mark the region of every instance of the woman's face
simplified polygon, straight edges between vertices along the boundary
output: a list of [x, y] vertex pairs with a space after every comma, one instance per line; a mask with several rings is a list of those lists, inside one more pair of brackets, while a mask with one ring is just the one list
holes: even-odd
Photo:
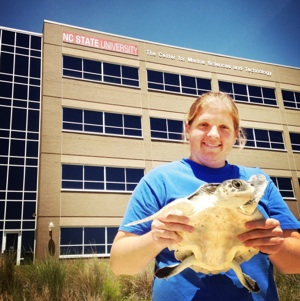
[[225, 166], [225, 161], [235, 142], [237, 137], [238, 131], [234, 129], [233, 120], [226, 106], [219, 103], [217, 104], [212, 104], [198, 113], [192, 123], [186, 125], [186, 131], [187, 137], [190, 143], [190, 159], [193, 161], [205, 166], [213, 168], [219, 168]]

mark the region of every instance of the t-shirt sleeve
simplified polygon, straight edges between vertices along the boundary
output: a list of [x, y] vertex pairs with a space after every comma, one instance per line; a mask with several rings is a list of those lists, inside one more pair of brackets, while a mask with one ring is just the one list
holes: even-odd
[[278, 189], [272, 181], [270, 178], [269, 181], [270, 181], [268, 185], [266, 194], [269, 201], [268, 203], [269, 213], [270, 217], [276, 219], [280, 222], [281, 227], [283, 230], [292, 229], [300, 229], [300, 223], [290, 210], [287, 204], [283, 199]]
[[141, 235], [146, 233], [150, 231], [151, 225], [151, 221], [132, 226], [127, 226], [128, 223], [138, 220], [143, 219], [155, 213], [161, 209], [160, 200], [162, 198], [159, 194], [159, 188], [150, 186], [146, 179], [144, 177], [139, 183], [130, 198], [123, 220], [119, 228], [119, 230], [136, 234]]

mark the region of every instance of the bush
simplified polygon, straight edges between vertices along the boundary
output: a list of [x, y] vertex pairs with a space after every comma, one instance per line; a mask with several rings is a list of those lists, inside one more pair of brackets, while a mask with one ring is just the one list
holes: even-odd
[[16, 285], [15, 270], [15, 254], [9, 254], [3, 253], [5, 254], [1, 254], [0, 261], [0, 295], [10, 294], [13, 292]]
[[[35, 264], [15, 266], [15, 260], [13, 256], [3, 255], [0, 259], [0, 301], [22, 301], [26, 300], [45, 301], [129, 301], [150, 301], [153, 276], [153, 265], [150, 265], [144, 272], [134, 276], [116, 276], [111, 272], [108, 260], [93, 258], [94, 259], [59, 260], [51, 257], [41, 261], [36, 261]], [[284, 275], [275, 270], [275, 279], [277, 284], [279, 296], [281, 301], [296, 301], [300, 300], [300, 275]]]
[[279, 271], [275, 270], [275, 280], [277, 285], [277, 289], [280, 301], [296, 301], [300, 300], [300, 274], [285, 275], [280, 273]]

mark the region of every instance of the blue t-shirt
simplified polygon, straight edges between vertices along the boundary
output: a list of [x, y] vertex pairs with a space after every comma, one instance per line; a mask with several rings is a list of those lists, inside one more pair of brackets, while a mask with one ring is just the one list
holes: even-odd
[[[120, 230], [140, 235], [147, 233], [151, 228], [151, 222], [127, 227], [127, 223], [147, 217], [153, 214], [169, 203], [178, 198], [187, 196], [194, 192], [201, 185], [207, 183], [219, 183], [229, 179], [238, 178], [248, 180], [253, 174], [264, 174], [270, 182], [267, 187], [263, 196], [259, 203], [259, 210], [266, 216], [279, 220], [282, 229], [300, 229], [300, 224], [290, 211], [273, 182], [261, 169], [226, 164], [223, 168], [212, 169], [198, 164], [187, 158], [160, 166], [150, 171], [138, 184], [132, 195], [121, 226]], [[256, 280], [261, 289], [260, 293], [250, 293], [241, 284], [232, 270], [216, 275], [207, 275], [188, 269], [167, 279], [154, 279], [152, 296], [154, 301], [166, 301], [169, 297], [173, 301], [189, 301], [193, 300], [216, 301], [277, 301], [278, 297], [273, 276], [273, 267], [267, 256], [260, 253], [241, 265], [243, 272]], [[178, 262], [174, 257], [174, 253], [166, 248], [155, 258], [155, 269], [174, 264]]]

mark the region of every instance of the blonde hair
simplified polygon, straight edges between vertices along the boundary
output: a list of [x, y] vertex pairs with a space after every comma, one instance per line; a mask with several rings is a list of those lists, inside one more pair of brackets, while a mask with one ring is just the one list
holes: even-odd
[[212, 104], [221, 103], [226, 105], [231, 116], [233, 121], [234, 129], [237, 133], [237, 142], [240, 148], [244, 147], [246, 143], [246, 136], [244, 130], [240, 126], [240, 121], [238, 109], [232, 98], [228, 94], [220, 92], [209, 92], [204, 94], [203, 94], [197, 98], [191, 106], [188, 113], [186, 123], [190, 125], [192, 124], [194, 120], [198, 113]]

